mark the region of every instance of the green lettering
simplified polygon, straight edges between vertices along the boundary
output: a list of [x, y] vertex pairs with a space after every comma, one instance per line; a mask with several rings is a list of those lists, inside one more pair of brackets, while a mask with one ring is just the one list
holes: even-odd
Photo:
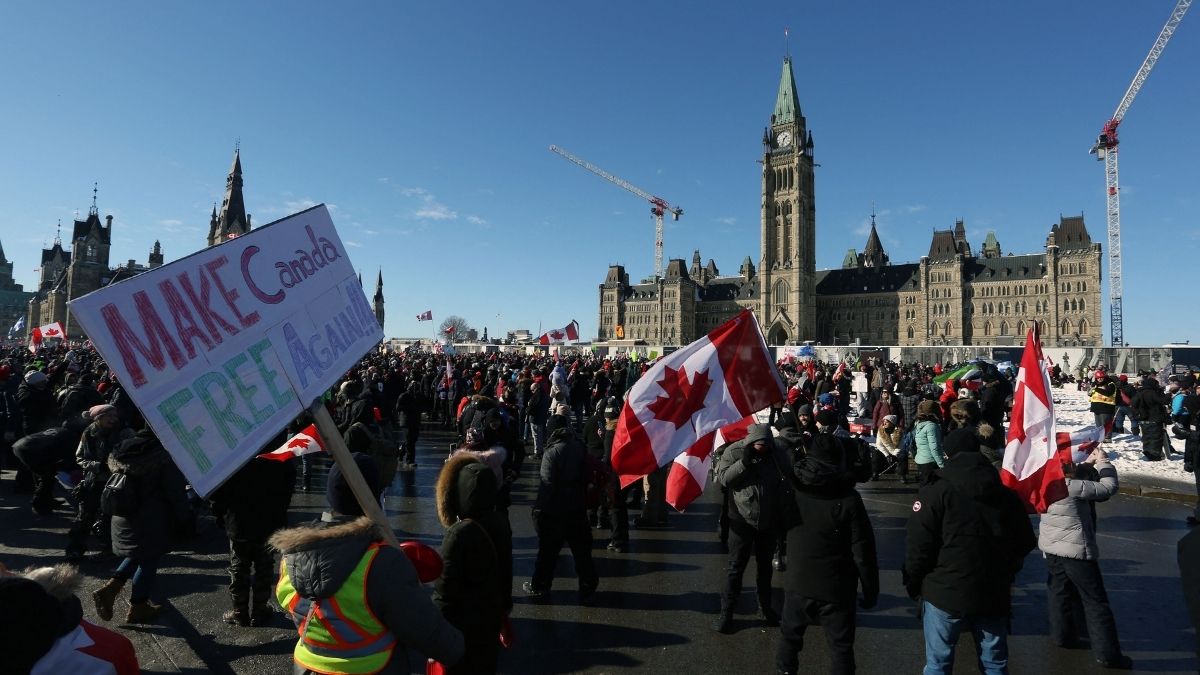
[[253, 399], [258, 389], [257, 385], [249, 384], [238, 375], [238, 368], [247, 362], [249, 357], [244, 353], [239, 353], [238, 355], [230, 359], [223, 364], [224, 372], [233, 382], [239, 396], [253, 415], [255, 426], [267, 421], [276, 409], [268, 403], [265, 408], [256, 408]]
[[201, 472], [206, 474], [212, 467], [211, 461], [201, 447], [199, 441], [204, 433], [204, 428], [200, 426], [189, 429], [185, 428], [178, 411], [195, 397], [190, 389], [185, 388], [178, 391], [159, 403], [157, 408], [179, 441], [185, 448]]
[[290, 389], [280, 390], [275, 383], [279, 376], [277, 372], [268, 368], [263, 359], [263, 352], [271, 347], [270, 339], [265, 339], [253, 345], [247, 350], [257, 369], [260, 376], [272, 397], [274, 404], [281, 409], [294, 400], [296, 395]]
[[[204, 404], [211, 418], [217, 425], [226, 446], [230, 449], [234, 449], [237, 444], [237, 439], [230, 427], [237, 427], [243, 436], [252, 431], [253, 427], [247, 420], [233, 410], [236, 400], [225, 376], [217, 372], [210, 372], [204, 374], [193, 383], [193, 389]], [[219, 386], [225, 397], [224, 405], [219, 407], [210, 390], [213, 384]]]

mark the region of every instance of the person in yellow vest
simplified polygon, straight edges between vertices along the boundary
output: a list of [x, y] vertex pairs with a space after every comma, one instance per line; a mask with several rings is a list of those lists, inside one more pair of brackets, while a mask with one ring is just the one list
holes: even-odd
[[[271, 537], [270, 544], [283, 554], [275, 597], [295, 623], [300, 637], [293, 651], [294, 674], [339, 674], [410, 673], [407, 648], [447, 665], [456, 664], [465, 653], [462, 633], [445, 620], [419, 582], [414, 566], [402, 551], [386, 544], [373, 521], [364, 516], [337, 464], [330, 469], [327, 496], [332, 512], [330, 520], [280, 531]], [[382, 491], [378, 466], [372, 458], [360, 453], [353, 457], [377, 500]]]
[[1118, 382], [1113, 378], [1108, 376], [1105, 365], [1101, 364], [1097, 368], [1094, 375], [1094, 385], [1089, 396], [1090, 404], [1090, 410], [1094, 415], [1095, 425], [1104, 429], [1106, 442], [1111, 440], [1114, 416], [1116, 409], [1116, 402]]

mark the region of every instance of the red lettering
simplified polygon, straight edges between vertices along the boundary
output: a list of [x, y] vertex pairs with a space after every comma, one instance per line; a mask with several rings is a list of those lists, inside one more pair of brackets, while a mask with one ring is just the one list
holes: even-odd
[[217, 271], [229, 261], [223, 255], [203, 265], [211, 276], [222, 297], [235, 315], [243, 328], [247, 328], [257, 323], [261, 317], [256, 311], [247, 315], [243, 315], [235, 303], [239, 295], [236, 289], [227, 289]]
[[189, 360], [195, 358], [197, 353], [194, 347], [193, 341], [199, 339], [207, 351], [213, 348], [212, 342], [203, 333], [197, 324], [195, 319], [177, 290], [169, 278], [157, 284], [171, 314], [179, 340], [186, 349]]
[[255, 283], [250, 274], [249, 269], [250, 259], [259, 252], [260, 247], [252, 245], [244, 249], [241, 256], [241, 270], [243, 278], [251, 292], [257, 299], [266, 304], [276, 304], [283, 301], [286, 292], [280, 290], [273, 294], [268, 295]]
[[139, 337], [120, 313], [115, 304], [110, 303], [101, 308], [101, 314], [110, 333], [113, 337], [125, 367], [128, 371], [134, 387], [140, 387], [147, 382], [145, 374], [135, 355], [135, 351], [157, 372], [166, 367], [163, 351], [164, 346], [176, 368], [183, 368], [187, 362], [147, 295], [144, 291], [137, 291], [133, 297], [140, 321], [146, 332], [146, 345]]
[[200, 284], [200, 293], [198, 297], [189, 278], [186, 273], [177, 275], [185, 294], [197, 311], [202, 321], [206, 326], [218, 344], [223, 341], [216, 329], [217, 324], [232, 336], [238, 334], [238, 329], [230, 323], [222, 316], [213, 310], [210, 305], [211, 285], [207, 276], [201, 270], [199, 274]]

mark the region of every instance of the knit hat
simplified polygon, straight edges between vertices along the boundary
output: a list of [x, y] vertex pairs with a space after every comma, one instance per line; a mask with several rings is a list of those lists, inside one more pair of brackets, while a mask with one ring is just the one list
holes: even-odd
[[1119, 376], [1119, 381], [1123, 383], [1128, 381], [1128, 377], [1126, 374], [1122, 374], [1120, 375]]
[[49, 380], [44, 373], [34, 370], [27, 373], [24, 377], [25, 383], [31, 386], [38, 387], [45, 386]]
[[550, 416], [547, 422], [545, 434], [548, 436], [556, 431], [569, 427], [569, 422], [568, 418], [560, 414], [555, 414]]
[[917, 416], [927, 416], [940, 417], [940, 409], [937, 401], [930, 400], [926, 399], [921, 401], [918, 405], [917, 410]]
[[974, 429], [970, 428], [961, 428], [953, 431], [946, 435], [942, 442], [943, 450], [948, 457], [952, 457], [962, 452], [978, 452], [980, 447], [978, 438]]
[[797, 415], [805, 415], [811, 417], [813, 416], [813, 408], [811, 404], [804, 404], [797, 409]]
[[[327, 500], [332, 510], [339, 514], [354, 516], [361, 516], [363, 512], [343, 473], [340, 465], [335, 462], [331, 467], [328, 474], [327, 489]], [[376, 501], [380, 497], [385, 486], [381, 485], [380, 471], [376, 462], [372, 457], [363, 453], [354, 453], [352, 456]]]
[[898, 417], [894, 414], [890, 414], [883, 417], [884, 421], [890, 422], [891, 424], [896, 425], [898, 421]]
[[115, 406], [108, 404], [99, 404], [89, 408], [87, 412], [87, 417], [90, 419], [95, 420], [105, 415], [112, 414], [117, 414], [118, 410]]
[[0, 576], [0, 606], [12, 611], [0, 612], [0, 643], [3, 647], [5, 672], [30, 672], [36, 662], [49, 651], [58, 637], [63, 619], [61, 604], [36, 581], [16, 576]]

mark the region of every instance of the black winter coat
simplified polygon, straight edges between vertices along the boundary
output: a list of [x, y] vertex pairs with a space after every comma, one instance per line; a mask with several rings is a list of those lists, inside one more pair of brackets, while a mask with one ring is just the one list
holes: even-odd
[[585, 462], [586, 448], [569, 427], [564, 427], [551, 434], [547, 440], [540, 467], [540, 480], [534, 507], [558, 516], [586, 510]]
[[295, 467], [293, 461], [277, 461], [254, 457], [210, 496], [214, 515], [222, 519], [227, 537], [232, 541], [264, 541], [274, 532], [287, 526], [288, 513], [295, 480]]
[[861, 583], [864, 600], [873, 605], [879, 594], [879, 577], [874, 534], [866, 509], [858, 492], [846, 480], [843, 470], [808, 457], [797, 464], [795, 471], [800, 478], [795, 481], [795, 495], [801, 522], [789, 530], [787, 538], [788, 565], [784, 577], [784, 590], [804, 597], [844, 605], [853, 602], [857, 587]]
[[1169, 398], [1159, 387], [1142, 387], [1133, 398], [1130, 406], [1133, 417], [1140, 422], [1156, 422], [1164, 425], [1168, 419]]
[[112, 538], [113, 552], [117, 555], [138, 559], [155, 558], [169, 551], [172, 531], [192, 526], [193, 518], [186, 496], [186, 483], [184, 477], [154, 434], [147, 428], [117, 446], [108, 459], [109, 469], [114, 472], [123, 471], [131, 478], [136, 491], [138, 508], [132, 516], [112, 516]]
[[75, 384], [62, 391], [59, 400], [59, 413], [61, 417], [71, 417], [80, 415], [93, 406], [102, 404], [104, 402], [102, 397], [94, 387], [81, 384]]
[[27, 435], [53, 427], [57, 424], [57, 407], [53, 396], [48, 387], [42, 388], [33, 387], [22, 381], [17, 389], [16, 398], [22, 419], [21, 434]]
[[920, 488], [907, 525], [907, 540], [903, 579], [910, 598], [922, 597], [940, 609], [959, 616], [968, 615], [988, 617], [1008, 616], [1010, 608], [1010, 587], [1027, 554], [1036, 547], [1037, 541], [1024, 507], [1014, 492], [1003, 486], [994, 467], [979, 452], [962, 452], [952, 457]]

